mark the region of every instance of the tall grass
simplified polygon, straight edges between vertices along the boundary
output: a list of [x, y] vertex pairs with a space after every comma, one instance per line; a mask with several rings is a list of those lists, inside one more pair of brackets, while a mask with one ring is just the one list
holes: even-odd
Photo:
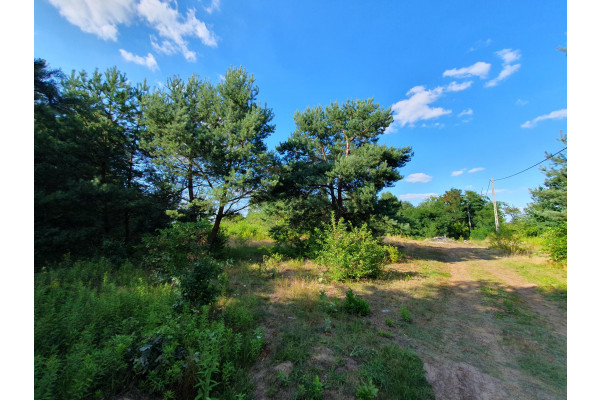
[[128, 387], [135, 386], [145, 393], [170, 398], [193, 398], [197, 395], [204, 397], [217, 395], [224, 399], [250, 393], [252, 389], [249, 378], [244, 368], [258, 356], [263, 346], [262, 334], [255, 329], [254, 317], [239, 305], [221, 315], [214, 314], [208, 306], [194, 308], [185, 302], [179, 290], [169, 284], [160, 284], [145, 272], [129, 263], [117, 266], [104, 259], [91, 261], [65, 262], [56, 269], [36, 274], [34, 296], [35, 332], [35, 399], [72, 398], [106, 398], [125, 391]]

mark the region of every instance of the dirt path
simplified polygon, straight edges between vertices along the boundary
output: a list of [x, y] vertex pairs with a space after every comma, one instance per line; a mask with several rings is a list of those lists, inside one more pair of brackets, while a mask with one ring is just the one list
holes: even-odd
[[543, 383], [519, 369], [519, 353], [505, 339], [506, 333], [489, 306], [485, 306], [482, 289], [489, 281], [480, 276], [493, 276], [499, 287], [508, 293], [517, 293], [523, 308], [547, 323], [552, 331], [566, 340], [566, 312], [543, 298], [535, 289], [536, 285], [527, 281], [519, 274], [505, 265], [506, 258], [491, 250], [455, 242], [431, 242], [403, 243], [405, 252], [421, 262], [425, 261], [440, 262], [449, 270], [450, 278], [439, 283], [444, 286], [443, 309], [427, 321], [429, 331], [439, 329], [441, 340], [434, 344], [419, 339], [419, 332], [411, 337], [412, 347], [423, 359], [428, 379], [434, 390], [437, 399], [457, 399], [558, 398], [555, 391], [545, 391]]

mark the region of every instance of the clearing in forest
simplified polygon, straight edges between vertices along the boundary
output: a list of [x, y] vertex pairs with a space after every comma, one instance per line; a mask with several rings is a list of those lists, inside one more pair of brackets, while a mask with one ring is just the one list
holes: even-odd
[[[229, 271], [229, 302], [251, 302], [261, 313], [268, 346], [252, 370], [256, 399], [322, 398], [333, 399], [356, 398], [359, 391], [367, 398], [377, 392], [377, 398], [494, 399], [566, 399], [566, 269], [548, 264], [546, 259], [536, 256], [506, 256], [496, 251], [467, 242], [443, 241], [418, 241], [388, 238], [387, 243], [399, 247], [405, 257], [397, 263], [386, 266], [383, 276], [376, 280], [337, 283], [327, 281], [325, 268], [301, 259], [283, 261], [277, 256], [263, 257], [258, 248], [238, 248], [240, 261]], [[351, 315], [340, 310], [346, 293], [350, 289], [360, 298], [368, 301], [371, 313], [367, 316]]]

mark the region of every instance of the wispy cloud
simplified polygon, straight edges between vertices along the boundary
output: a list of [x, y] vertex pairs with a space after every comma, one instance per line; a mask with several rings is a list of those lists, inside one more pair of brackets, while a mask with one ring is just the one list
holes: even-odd
[[476, 50], [480, 48], [489, 46], [492, 42], [493, 41], [489, 38], [486, 40], [479, 40], [467, 51], [471, 52]]
[[430, 176], [424, 173], [413, 173], [415, 174], [411, 174], [404, 179], [408, 182], [415, 183], [426, 183], [431, 181], [432, 180], [432, 176]]
[[487, 82], [484, 86], [487, 87], [492, 87], [497, 86], [499, 82], [507, 78], [519, 70], [522, 64], [512, 64], [516, 61], [520, 59], [521, 55], [520, 50], [504, 49], [495, 53], [503, 60], [503, 68], [497, 77]]
[[469, 108], [469, 109], [464, 110], [459, 113], [458, 116], [458, 117], [467, 116], [473, 115], [473, 110]]
[[118, 34], [117, 26], [121, 24], [129, 24], [135, 14], [135, 6], [136, 0], [105, 0], [101, 1], [85, 0], [49, 0], [52, 5], [57, 8], [60, 14], [72, 24], [78, 27], [84, 32], [94, 34], [104, 40], [109, 40], [116, 41]]
[[395, 103], [391, 106], [394, 116], [394, 123], [387, 129], [386, 134], [396, 130], [396, 125], [399, 124], [403, 127], [408, 124], [413, 124], [422, 120], [427, 120], [451, 113], [451, 110], [447, 110], [441, 107], [430, 107], [430, 105], [442, 97], [444, 93], [461, 91], [467, 89], [472, 85], [473, 81], [467, 81], [462, 83], [452, 82], [445, 86], [439, 86], [428, 91], [424, 86], [416, 86], [410, 89], [407, 93], [408, 99], [402, 100]]
[[466, 78], [468, 77], [477, 76], [481, 78], [485, 78], [489, 72], [491, 64], [479, 61], [470, 66], [461, 68], [455, 68], [448, 70], [444, 71], [443, 77]]
[[466, 170], [466, 168], [463, 168], [463, 169], [455, 171], [454, 170], [451, 174], [451, 176], [455, 177], [453, 176], [458, 176], [463, 174]]
[[423, 200], [432, 197], [437, 196], [437, 194], [435, 193], [408, 193], [406, 194], [402, 194], [397, 197], [401, 200]]
[[486, 168], [480, 167], [476, 167], [478, 168], [474, 168], [467, 171], [469, 173], [473, 173], [481, 171], [482, 171]]
[[[194, 9], [188, 9], [184, 17], [177, 9], [177, 3], [169, 0], [49, 0], [52, 5], [57, 8], [60, 14], [72, 24], [78, 27], [84, 32], [93, 34], [104, 40], [118, 41], [119, 25], [128, 25], [137, 20], [141, 20], [147, 24], [154, 30], [155, 34], [150, 35], [150, 43], [155, 51], [163, 54], [170, 55], [180, 53], [189, 61], [196, 61], [196, 52], [190, 50], [187, 38], [197, 38], [205, 45], [211, 47], [217, 47], [217, 38], [204, 22], [197, 20]], [[220, 4], [218, 0], [213, 0], [208, 9], [217, 10]]]
[[567, 109], [560, 109], [562, 110], [557, 110], [545, 115], [539, 116], [533, 119], [534, 120], [527, 121], [523, 124], [520, 126], [523, 128], [532, 128], [537, 125], [538, 122], [549, 119], [563, 119], [567, 117]]
[[220, 9], [220, 0], [212, 0], [210, 5], [208, 7], [204, 7], [204, 9], [208, 14], [212, 14], [215, 11], [219, 11]]
[[174, 49], [183, 54], [187, 61], [196, 61], [196, 53], [188, 48], [188, 43], [184, 38], [189, 36], [198, 38], [206, 45], [212, 47], [217, 47], [216, 37], [207, 27], [205, 23], [197, 19], [194, 10], [189, 9], [185, 20], [177, 9], [171, 8], [170, 3], [157, 0], [141, 0], [137, 7], [138, 14], [145, 19], [150, 26], [157, 31], [158, 34], [163, 40], [159, 47], [165, 49], [167, 54]]
[[516, 105], [521, 106], [528, 104], [528, 101], [520, 99], [516, 99], [518, 100], [515, 103]]
[[154, 71], [158, 69], [158, 65], [153, 55], [150, 53], [145, 57], [139, 56], [125, 50], [124, 49], [120, 49], [121, 56], [128, 62], [132, 62], [139, 65], [145, 66], [151, 70]]

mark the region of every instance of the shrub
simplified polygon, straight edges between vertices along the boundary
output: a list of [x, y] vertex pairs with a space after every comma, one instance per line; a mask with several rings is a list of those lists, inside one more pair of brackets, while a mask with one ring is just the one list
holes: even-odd
[[386, 251], [371, 234], [365, 224], [360, 228], [353, 227], [349, 229], [342, 218], [337, 223], [332, 215], [331, 225], [323, 234], [321, 241], [322, 248], [318, 253], [317, 261], [329, 269], [332, 280], [357, 279], [368, 277], [376, 277], [383, 267], [386, 255]]
[[490, 233], [489, 238], [491, 247], [500, 249], [509, 254], [516, 254], [525, 253], [526, 251], [523, 240], [522, 234], [510, 225], [501, 225], [498, 234], [495, 230]]
[[368, 302], [359, 298], [355, 296], [352, 290], [346, 291], [346, 296], [345, 301], [343, 305], [344, 310], [350, 314], [354, 314], [358, 315], [363, 316], [370, 314], [370, 308]]
[[401, 252], [398, 249], [398, 248], [394, 246], [388, 245], [389, 246], [385, 246], [385, 248], [388, 254], [388, 258], [391, 263], [398, 263], [400, 260], [402, 256]]
[[550, 228], [543, 236], [543, 248], [553, 261], [560, 262], [567, 260], [567, 224], [566, 222], [559, 226]]
[[377, 397], [378, 391], [377, 387], [373, 383], [371, 378], [367, 383], [363, 383], [357, 390], [356, 395], [356, 400], [372, 400]]
[[403, 321], [407, 323], [411, 323], [412, 321], [412, 317], [410, 311], [403, 306], [402, 306], [400, 311]]
[[212, 303], [219, 293], [218, 276], [222, 269], [221, 264], [208, 257], [205, 257], [193, 262], [191, 270], [182, 277], [180, 285], [183, 297], [196, 307]]
[[[212, 229], [212, 225], [208, 221], [203, 220], [196, 222], [176, 222], [171, 227], [160, 230], [157, 236], [144, 238], [142, 247], [145, 252], [143, 260], [146, 267], [154, 270], [161, 281], [165, 281], [179, 286], [185, 299], [195, 306], [199, 306], [213, 302], [218, 292], [217, 278], [223, 267], [210, 257], [208, 247], [208, 238]], [[226, 239], [224, 235], [219, 234], [212, 249], [223, 248]]]

